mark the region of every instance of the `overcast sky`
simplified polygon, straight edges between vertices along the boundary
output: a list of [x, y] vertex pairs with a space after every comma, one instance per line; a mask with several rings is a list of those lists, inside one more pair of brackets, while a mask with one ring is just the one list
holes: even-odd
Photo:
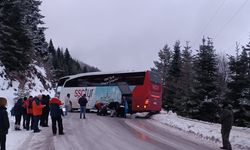
[[158, 59], [158, 52], [167, 44], [173, 48], [175, 40], [180, 40], [182, 45], [185, 45], [185, 41], [190, 41], [193, 51], [197, 49], [203, 35], [213, 38], [215, 47], [218, 53], [222, 52], [227, 53], [234, 53], [235, 43], [238, 40], [243, 46], [249, 41], [250, 29], [250, 4], [249, 0], [44, 0], [41, 6], [42, 14], [46, 17], [44, 18], [45, 26], [49, 28], [45, 31], [47, 40], [52, 39], [56, 47], [68, 48], [73, 57], [93, 66], [97, 67], [103, 71], [138, 70], [144, 70], [154, 66], [153, 61]]

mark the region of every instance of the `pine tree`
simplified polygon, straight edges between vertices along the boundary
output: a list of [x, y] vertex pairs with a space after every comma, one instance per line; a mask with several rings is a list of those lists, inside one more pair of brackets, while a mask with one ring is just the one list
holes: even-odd
[[[237, 55], [236, 57], [232, 56], [230, 56], [229, 61], [230, 74], [229, 75], [230, 78], [228, 84], [229, 92], [227, 93], [227, 97], [226, 101], [232, 104], [233, 105], [235, 120], [235, 124], [241, 126], [250, 126], [250, 99], [249, 97], [250, 89], [249, 70], [250, 72], [249, 65], [249, 58], [247, 55], [247, 49], [249, 48], [249, 44], [247, 46], [243, 48], [241, 55]], [[236, 52], [238, 53], [239, 49], [240, 48], [236, 48]]]
[[64, 68], [66, 76], [67, 75], [69, 75], [73, 73], [72, 70], [72, 59], [70, 54], [68, 50], [68, 49], [67, 47], [64, 53], [64, 61], [65, 65], [64, 63], [65, 67]]
[[171, 60], [171, 55], [172, 53], [168, 45], [166, 44], [163, 49], [158, 52], [159, 61], [158, 59], [158, 61], [154, 61], [155, 68], [152, 68], [153, 71], [157, 71], [160, 75], [162, 79], [163, 91], [163, 96], [162, 94], [163, 102], [163, 107], [165, 107], [167, 105], [167, 101], [166, 96], [167, 96], [165, 90], [166, 92], [166, 83], [167, 75], [168, 73]]
[[192, 99], [191, 100], [191, 95], [193, 87], [193, 72], [192, 68], [193, 64], [192, 63], [193, 59], [191, 53], [190, 47], [187, 41], [185, 48], [184, 46], [184, 50], [182, 52], [182, 58], [181, 75], [179, 80], [180, 84], [180, 90], [181, 98], [179, 106], [179, 114], [181, 114], [183, 116], [187, 116], [192, 108], [189, 108], [189, 103], [191, 103]]
[[1, 49], [0, 54], [2, 63], [4, 64], [8, 72], [9, 71], [22, 71], [26, 69], [31, 61], [30, 55], [31, 51], [31, 41], [27, 33], [27, 30], [24, 23], [23, 24], [24, 14], [23, 9], [20, 1], [16, 0], [12, 0], [14, 1], [7, 1], [1, 2], [2, 7], [1, 10], [1, 26], [2, 24], [0, 37], [1, 43]]
[[167, 76], [166, 83], [167, 83], [166, 88], [166, 97], [167, 101], [168, 109], [179, 112], [178, 106], [179, 106], [181, 96], [180, 93], [180, 84], [179, 79], [181, 75], [181, 56], [180, 47], [180, 43], [181, 42], [177, 41], [174, 46], [174, 49], [173, 58], [170, 65], [169, 72]]
[[41, 20], [45, 17], [41, 15], [39, 7], [40, 6], [42, 2], [39, 0], [25, 0], [23, 1], [22, 2], [22, 8], [23, 6], [25, 16], [23, 20], [24, 24], [26, 25], [27, 33], [29, 36], [31, 40], [34, 52], [47, 60], [48, 51], [47, 50], [47, 46], [48, 46], [46, 41], [44, 32], [46, 28], [45, 28], [40, 25], [43, 25], [45, 23]]
[[194, 91], [192, 95], [192, 102], [190, 105], [193, 109], [191, 113], [191, 115], [195, 118], [207, 121], [215, 121], [216, 119], [217, 107], [218, 102], [217, 83], [218, 72], [217, 71], [217, 61], [215, 52], [212, 41], [208, 38], [207, 42], [203, 37], [202, 42], [202, 44], [196, 54], [194, 62], [194, 72], [195, 70], [194, 77]]

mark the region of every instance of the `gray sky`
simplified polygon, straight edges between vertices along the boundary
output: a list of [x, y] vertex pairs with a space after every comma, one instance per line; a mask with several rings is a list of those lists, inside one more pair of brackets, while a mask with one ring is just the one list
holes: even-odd
[[144, 70], [154, 66], [153, 61], [158, 59], [158, 52], [166, 43], [172, 48], [176, 40], [180, 40], [182, 45], [185, 45], [185, 41], [190, 41], [193, 51], [197, 49], [203, 35], [213, 38], [215, 47], [218, 53], [222, 52], [234, 54], [235, 42], [238, 41], [244, 46], [249, 40], [250, 30], [250, 21], [249, 17], [250, 11], [250, 0], [43, 0], [41, 9], [44, 16], [45, 26], [49, 28], [46, 31], [46, 39], [52, 38], [55, 46], [59, 46], [63, 48], [68, 48], [73, 57], [93, 66], [97, 67], [103, 71], [138, 70]]

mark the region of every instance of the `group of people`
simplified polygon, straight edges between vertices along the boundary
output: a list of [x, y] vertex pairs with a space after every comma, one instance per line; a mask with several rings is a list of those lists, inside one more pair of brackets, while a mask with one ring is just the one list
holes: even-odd
[[110, 110], [110, 116], [112, 117], [116, 116], [118, 117], [122, 117], [126, 118], [126, 115], [129, 111], [129, 101], [127, 97], [126, 96], [122, 96], [122, 99], [120, 104], [118, 101], [113, 101], [108, 104], [100, 102], [97, 102], [95, 105], [96, 110], [97, 108], [97, 115], [104, 115], [102, 116], [108, 115], [108, 110]]
[[61, 115], [63, 115], [63, 112], [61, 108], [62, 104], [60, 100], [56, 97], [52, 98], [51, 99], [49, 95], [41, 95], [33, 97], [34, 96], [32, 96], [21, 98], [20, 97], [14, 105], [13, 109], [11, 110], [13, 115], [15, 116], [15, 130], [21, 130], [21, 118], [23, 118], [23, 129], [30, 130], [30, 129], [34, 131], [34, 133], [40, 132], [39, 125], [39, 123], [41, 127], [49, 127], [48, 123], [48, 119], [49, 115], [50, 114], [52, 121], [52, 131], [55, 136], [56, 132], [56, 123], [58, 123], [59, 133], [60, 135], [64, 134], [63, 132], [63, 128]]

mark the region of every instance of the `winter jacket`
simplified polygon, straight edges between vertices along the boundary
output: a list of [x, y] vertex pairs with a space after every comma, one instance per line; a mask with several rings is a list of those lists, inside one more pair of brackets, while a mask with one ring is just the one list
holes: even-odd
[[42, 105], [39, 99], [35, 97], [32, 103], [33, 116], [38, 116], [42, 115], [42, 110], [44, 106], [45, 105]]
[[18, 115], [16, 116], [21, 115], [24, 113], [23, 103], [23, 100], [21, 99], [17, 99], [19, 100], [15, 103], [14, 108], [14, 115]]
[[119, 102], [110, 102], [108, 106], [108, 108], [115, 110], [117, 110], [119, 106]]
[[63, 115], [62, 109], [60, 107], [62, 104], [60, 100], [57, 98], [55, 97], [51, 99], [50, 102], [50, 113], [51, 117], [61, 117], [59, 116]]
[[41, 104], [46, 106], [43, 108], [43, 112], [49, 112], [50, 107], [49, 106], [50, 97], [48, 96], [43, 95], [42, 97]]
[[33, 100], [33, 98], [29, 98], [29, 99], [25, 101], [24, 106], [26, 108], [27, 114], [33, 114], [32, 104]]
[[86, 98], [86, 97], [81, 96], [83, 97], [79, 98], [78, 102], [80, 106], [86, 106], [86, 105], [88, 102]]
[[3, 134], [7, 134], [8, 132], [9, 127], [10, 127], [8, 116], [8, 114], [6, 110], [7, 108], [3, 106], [1, 106], [0, 109], [0, 134], [2, 135]]
[[70, 104], [70, 98], [67, 96], [66, 95], [64, 102], [65, 106], [69, 106]]
[[27, 105], [26, 107], [27, 103], [27, 99], [25, 100], [23, 100], [22, 105], [24, 113], [25, 114], [27, 114]]
[[231, 110], [227, 109], [223, 109], [221, 113], [220, 119], [221, 123], [221, 128], [224, 130], [230, 130], [232, 128], [233, 122], [233, 112]]

